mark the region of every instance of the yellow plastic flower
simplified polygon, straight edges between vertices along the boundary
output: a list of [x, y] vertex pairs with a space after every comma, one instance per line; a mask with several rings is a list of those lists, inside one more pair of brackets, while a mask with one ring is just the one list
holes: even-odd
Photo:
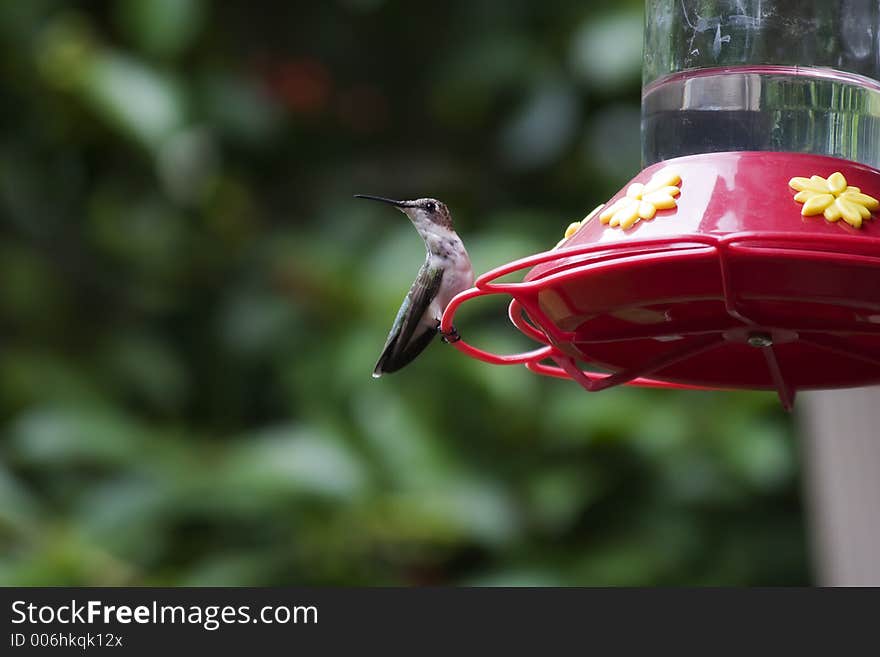
[[652, 219], [658, 210], [675, 208], [677, 204], [675, 199], [681, 192], [679, 185], [681, 181], [680, 175], [671, 168], [664, 168], [655, 173], [647, 184], [633, 183], [627, 190], [626, 195], [604, 210], [599, 216], [602, 223], [627, 229], [631, 227], [641, 219], [647, 220]]
[[596, 214], [605, 204], [600, 204], [581, 220], [580, 221], [572, 222], [565, 231], [564, 236], [557, 244], [554, 248], [558, 248], [570, 238], [585, 224], [596, 215]]
[[872, 217], [872, 212], [880, 208], [880, 201], [861, 192], [859, 188], [848, 185], [843, 173], [835, 172], [826, 179], [816, 174], [809, 178], [795, 177], [789, 181], [789, 185], [798, 192], [794, 198], [796, 202], [803, 203], [802, 216], [811, 216], [823, 214], [826, 220], [833, 222], [841, 220], [856, 228], [860, 228], [864, 219]]

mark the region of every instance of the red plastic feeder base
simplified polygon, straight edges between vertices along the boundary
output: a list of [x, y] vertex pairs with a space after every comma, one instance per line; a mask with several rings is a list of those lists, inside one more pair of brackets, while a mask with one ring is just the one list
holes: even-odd
[[[861, 386], [880, 383], [880, 222], [870, 216], [880, 192], [880, 171], [845, 160], [794, 153], [740, 152], [689, 156], [653, 165], [631, 181], [647, 185], [655, 175], [677, 174], [676, 207], [660, 201], [655, 215], [641, 201], [654, 198], [639, 185], [625, 188], [606, 205], [625, 209], [608, 223], [608, 213], [598, 213], [558, 248], [510, 263], [479, 276], [474, 287], [455, 298], [446, 309], [440, 329], [450, 332], [458, 306], [471, 298], [500, 293], [512, 296], [509, 315], [516, 327], [545, 346], [525, 354], [497, 356], [461, 341], [453, 344], [468, 355], [493, 364], [522, 363], [536, 373], [574, 379], [590, 392], [622, 384], [677, 388], [776, 389], [785, 408], [791, 408], [797, 390]], [[496, 283], [500, 277], [530, 269], [520, 283]], [[630, 227], [633, 206], [646, 216]], [[580, 361], [603, 372], [581, 369]]]

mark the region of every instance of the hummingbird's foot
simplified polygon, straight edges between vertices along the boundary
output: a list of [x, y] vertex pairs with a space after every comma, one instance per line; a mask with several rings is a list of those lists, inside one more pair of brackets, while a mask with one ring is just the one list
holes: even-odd
[[[452, 344], [461, 340], [461, 337], [458, 332], [454, 325], [448, 333], [441, 333], [443, 342], [448, 344]], [[439, 332], [439, 325], [438, 330]]]

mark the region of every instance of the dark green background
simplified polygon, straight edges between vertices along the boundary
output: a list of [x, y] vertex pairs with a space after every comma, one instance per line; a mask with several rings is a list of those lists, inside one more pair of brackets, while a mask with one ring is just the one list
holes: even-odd
[[[609, 197], [639, 169], [638, 113], [642, 28], [641, 2], [329, 0], [325, 2], [201, 2], [194, 0], [83, 2], [20, 0], [0, 5], [0, 584], [160, 585], [383, 584], [804, 584], [809, 578], [800, 494], [798, 448], [790, 419], [771, 394], [670, 392], [620, 389], [589, 396], [574, 384], [471, 361], [438, 341], [412, 368], [374, 382], [369, 375], [398, 305], [423, 257], [423, 246], [403, 216], [387, 207], [355, 201], [352, 193], [438, 197], [449, 203], [478, 272], [552, 246], [567, 224]], [[470, 341], [505, 352], [529, 346], [508, 326], [501, 300], [462, 314], [460, 325]]]

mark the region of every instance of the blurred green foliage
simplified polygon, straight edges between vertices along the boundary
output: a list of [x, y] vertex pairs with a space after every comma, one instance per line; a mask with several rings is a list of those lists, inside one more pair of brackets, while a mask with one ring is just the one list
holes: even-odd
[[[589, 397], [575, 385], [471, 361], [438, 342], [410, 369], [374, 382], [369, 376], [390, 321], [424, 254], [416, 234], [394, 211], [351, 200], [352, 193], [440, 197], [450, 204], [479, 271], [549, 247], [568, 224], [614, 192], [638, 169], [641, 2], [453, 0], [442, 3], [353, 0], [269, 3], [175, 0], [31, 1], [0, 3], [0, 141], [0, 581], [4, 584], [156, 585], [383, 584], [798, 584], [808, 581], [796, 453], [790, 422], [772, 395], [615, 390]], [[463, 316], [471, 340], [504, 351], [527, 346], [508, 326], [499, 300]]]

